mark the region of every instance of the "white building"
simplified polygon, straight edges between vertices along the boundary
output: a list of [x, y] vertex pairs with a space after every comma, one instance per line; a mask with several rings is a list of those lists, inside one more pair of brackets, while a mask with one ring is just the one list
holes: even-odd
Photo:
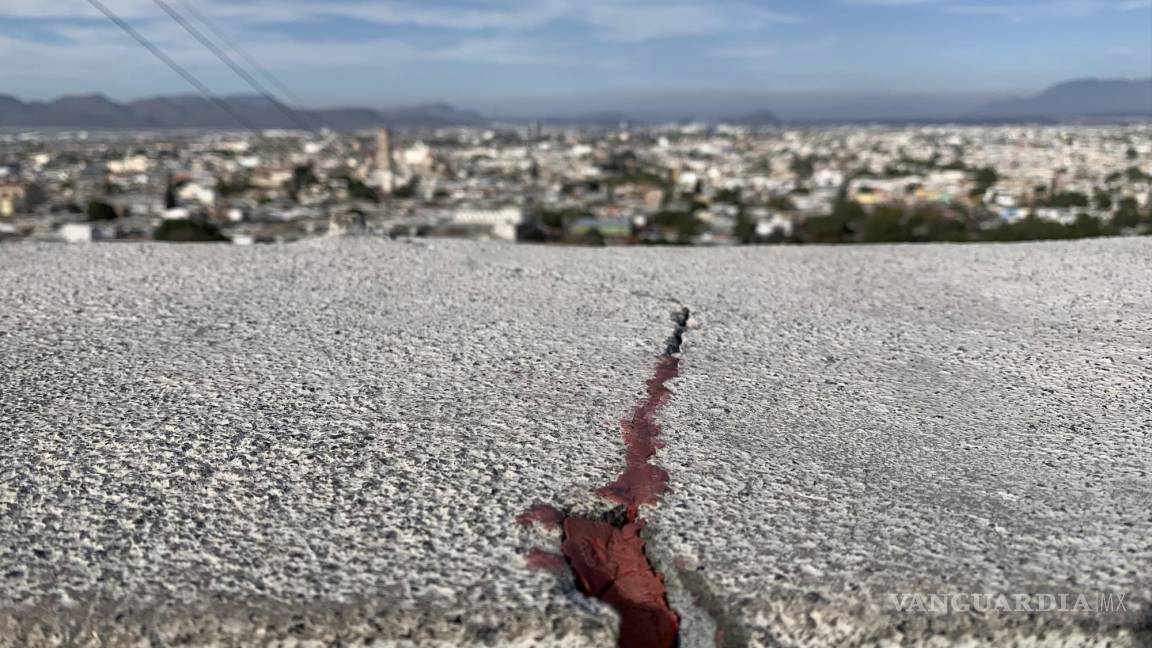
[[491, 226], [493, 238], [511, 241], [516, 239], [517, 227], [523, 223], [523, 212], [521, 208], [513, 206], [494, 209], [482, 209], [466, 208], [457, 210], [453, 215], [452, 222], [456, 224], [474, 227], [479, 226]]
[[94, 229], [92, 225], [87, 223], [66, 223], [59, 228], [58, 233], [63, 241], [71, 244], [92, 242], [94, 238]]

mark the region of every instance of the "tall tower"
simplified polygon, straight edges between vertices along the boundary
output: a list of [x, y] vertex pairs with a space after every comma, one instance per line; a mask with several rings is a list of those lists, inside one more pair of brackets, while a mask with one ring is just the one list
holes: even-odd
[[392, 174], [394, 170], [393, 150], [391, 132], [389, 128], [378, 128], [377, 139], [377, 146], [375, 156], [375, 165], [377, 171], [385, 171]]
[[392, 141], [392, 135], [390, 129], [382, 127], [378, 129], [374, 169], [374, 176], [382, 190], [391, 193], [395, 187], [395, 168]]

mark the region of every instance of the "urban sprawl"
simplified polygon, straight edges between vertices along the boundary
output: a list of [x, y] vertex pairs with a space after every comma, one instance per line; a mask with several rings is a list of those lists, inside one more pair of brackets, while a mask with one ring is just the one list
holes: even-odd
[[259, 133], [27, 132], [0, 134], [0, 240], [108, 241], [135, 240], [282, 243], [323, 236], [455, 237], [585, 245], [917, 242], [922, 241], [994, 241], [1152, 234], [1152, 125], [764, 128], [688, 125], [600, 128], [544, 128], [536, 124], [522, 127], [379, 131], [353, 134], [269, 131]]

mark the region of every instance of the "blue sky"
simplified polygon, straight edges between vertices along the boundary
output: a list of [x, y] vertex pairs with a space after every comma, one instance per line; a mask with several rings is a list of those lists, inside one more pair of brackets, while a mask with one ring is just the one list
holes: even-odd
[[[948, 94], [965, 95], [1030, 93], [1059, 80], [1082, 77], [1152, 77], [1152, 0], [201, 0], [167, 0], [195, 3], [310, 104], [387, 106], [439, 100], [506, 114], [536, 107], [583, 109], [612, 108], [628, 103], [744, 97], [752, 104], [761, 96], [843, 93], [862, 95]], [[31, 99], [98, 91], [120, 99], [189, 91], [183, 83], [81, 0], [0, 0], [0, 92]], [[163, 15], [151, 0], [103, 0], [221, 93], [244, 92], [246, 87]]]

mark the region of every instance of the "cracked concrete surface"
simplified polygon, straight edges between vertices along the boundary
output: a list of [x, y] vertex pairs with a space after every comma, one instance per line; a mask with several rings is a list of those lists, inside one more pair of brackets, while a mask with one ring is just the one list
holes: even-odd
[[[706, 325], [692, 337], [664, 419], [668, 447], [659, 457], [674, 479], [663, 506], [649, 515], [654, 543], [681, 561], [729, 619], [755, 643], [769, 645], [870, 645], [883, 642], [991, 643], [1007, 645], [1136, 645], [1150, 640], [1147, 626], [1152, 582], [1152, 246], [1147, 241], [1109, 241], [1007, 246], [914, 246], [827, 250], [742, 251], [691, 258], [681, 294], [696, 305]], [[1080, 593], [1125, 593], [1133, 608], [1128, 616], [1006, 613], [896, 614], [885, 596], [894, 593]]]
[[526, 569], [522, 555], [555, 539], [514, 522], [534, 502], [580, 502], [620, 472], [623, 449], [616, 421], [633, 406], [667, 335], [670, 296], [690, 307], [703, 326], [690, 334], [675, 395], [660, 416], [667, 445], [656, 458], [672, 477], [664, 503], [645, 512], [650, 554], [670, 575], [674, 602], [696, 600], [685, 645], [708, 645], [715, 627], [726, 645], [1132, 645], [1149, 640], [1136, 615], [900, 614], [884, 607], [884, 593], [1124, 591], [1137, 611], [1152, 603], [1152, 445], [1152, 241], [1128, 239], [1017, 245], [721, 249], [563, 249], [446, 242], [425, 245], [349, 240], [263, 248], [128, 245], [0, 246], [0, 645], [174, 643], [235, 645], [378, 640], [391, 645], [612, 645], [616, 632], [612, 611], [576, 593], [570, 579]]

